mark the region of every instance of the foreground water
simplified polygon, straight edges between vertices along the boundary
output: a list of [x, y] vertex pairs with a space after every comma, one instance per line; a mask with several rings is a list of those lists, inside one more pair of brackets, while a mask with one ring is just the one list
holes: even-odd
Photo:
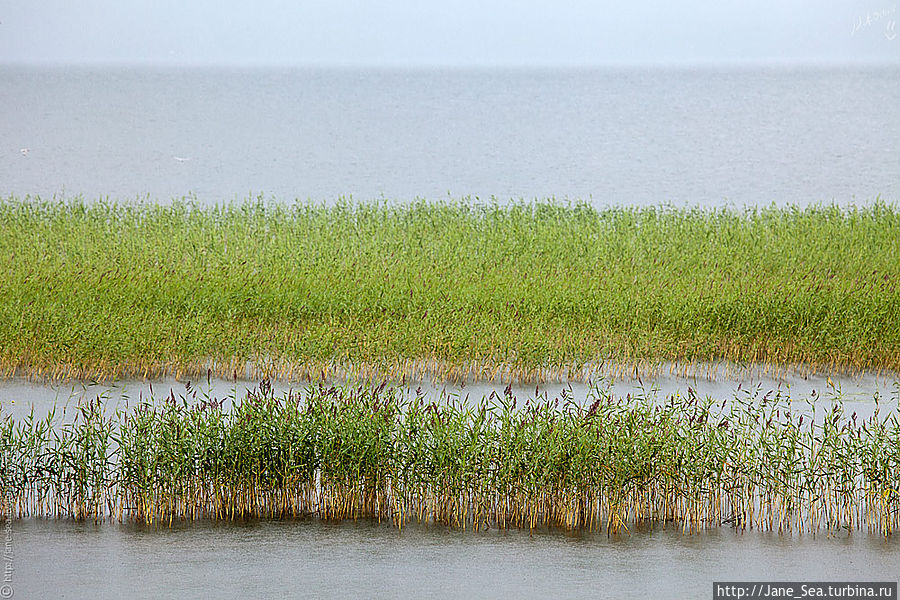
[[855, 533], [832, 536], [784, 536], [754, 532], [739, 533], [726, 528], [689, 536], [671, 528], [614, 536], [556, 531], [463, 531], [413, 525], [400, 531], [390, 525], [369, 521], [332, 523], [310, 520], [219, 523], [210, 522], [176, 523], [169, 527], [26, 520], [13, 523], [12, 544], [15, 555], [13, 586], [16, 598], [279, 598], [711, 598], [713, 580], [896, 580], [900, 574], [900, 539]]
[[877, 197], [900, 200], [900, 103], [896, 102], [898, 68], [765, 68], [525, 70], [271, 70], [0, 67], [0, 195], [61, 194], [129, 200], [139, 196], [164, 201], [192, 192], [203, 204], [262, 194], [289, 201], [295, 198], [331, 201], [344, 194], [360, 200], [458, 197], [468, 195], [501, 198], [580, 198], [598, 205], [750, 205], [866, 202]]

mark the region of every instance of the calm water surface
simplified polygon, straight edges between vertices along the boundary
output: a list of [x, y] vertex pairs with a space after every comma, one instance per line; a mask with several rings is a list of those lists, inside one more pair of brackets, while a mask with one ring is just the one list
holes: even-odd
[[785, 536], [755, 532], [740, 534], [726, 528], [697, 535], [684, 535], [675, 529], [635, 532], [614, 538], [588, 533], [542, 532], [451, 531], [438, 527], [411, 526], [398, 531], [390, 525], [371, 522], [325, 523], [313, 520], [256, 522], [247, 524], [188, 523], [157, 529], [143, 526], [26, 520], [13, 523], [12, 537], [15, 554], [15, 598], [542, 598], [711, 598], [714, 580], [897, 580], [900, 575], [900, 539], [855, 533], [836, 536]]
[[21, 68], [0, 66], [0, 194], [58, 194], [133, 199], [138, 196], [164, 201], [193, 192], [200, 202], [220, 202], [259, 193], [279, 199], [331, 200], [346, 194], [360, 200], [496, 196], [500, 199], [554, 197], [589, 200], [597, 205], [750, 205], [866, 202], [879, 195], [894, 202], [900, 198], [900, 68], [761, 68], [538, 70], [168, 70], [113, 68]]
[[[598, 382], [591, 384], [574, 383], [570, 384], [514, 385], [510, 387], [521, 404], [528, 399], [569, 399], [582, 405], [596, 399], [597, 390], [604, 390], [619, 398], [629, 395], [661, 402], [673, 394], [687, 395], [690, 389], [701, 398], [711, 397], [717, 402], [779, 394], [790, 403], [792, 411], [809, 415], [813, 404], [821, 416], [838, 396], [848, 416], [855, 412], [862, 418], [869, 417], [878, 406], [883, 414], [900, 410], [900, 381], [895, 377], [877, 377], [873, 375], [846, 377], [817, 376], [780, 378], [758, 377], [743, 380], [668, 376], [648, 380], [624, 379]], [[70, 409], [81, 403], [101, 396], [109, 412], [135, 406], [142, 398], [160, 401], [173, 395], [177, 398], [185, 397], [191, 402], [199, 402], [206, 398], [229, 399], [242, 398], [259, 383], [243, 380], [230, 381], [221, 379], [181, 381], [171, 378], [152, 382], [129, 380], [104, 383], [86, 382], [39, 383], [17, 378], [0, 381], [0, 415], [10, 415], [17, 420], [32, 413], [40, 419], [56, 406], [58, 412], [66, 406], [70, 418], [74, 413]], [[461, 400], [474, 404], [494, 394], [503, 396], [505, 384], [486, 382], [471, 382], [462, 386], [423, 381], [398, 388], [409, 397], [414, 397], [418, 389], [433, 400]], [[313, 384], [301, 382], [275, 382], [272, 386], [276, 396], [281, 397], [290, 392], [301, 392]], [[329, 381], [328, 385], [347, 385], [347, 381]]]

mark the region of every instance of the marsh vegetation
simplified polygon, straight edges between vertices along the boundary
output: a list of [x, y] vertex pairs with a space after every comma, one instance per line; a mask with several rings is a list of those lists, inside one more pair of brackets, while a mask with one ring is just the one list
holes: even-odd
[[865, 420], [844, 413], [839, 396], [826, 411], [812, 399], [804, 415], [779, 395], [751, 391], [722, 402], [677, 394], [656, 402], [645, 396], [618, 398], [597, 387], [588, 404], [538, 397], [521, 400], [508, 391], [476, 401], [429, 401], [420, 394], [408, 398], [391, 386], [311, 387], [302, 393], [276, 396], [265, 383], [244, 397], [227, 401], [206, 397], [143, 399], [130, 408], [108, 413], [99, 398], [79, 405], [73, 417], [53, 413], [42, 419], [5, 417], [0, 426], [0, 475], [6, 514], [169, 523], [176, 519], [316, 516], [325, 519], [376, 518], [397, 524], [420, 522], [475, 529], [559, 527], [621, 533], [636, 524], [679, 527], [686, 533], [720, 525], [786, 532], [848, 529], [890, 534], [900, 525], [900, 432], [896, 397]]
[[610, 364], [629, 372], [651, 372], [662, 364], [731, 361], [738, 364], [799, 365], [828, 372], [897, 370], [900, 364], [900, 215], [893, 206], [748, 209], [744, 211], [661, 208], [596, 209], [586, 205], [545, 202], [504, 205], [468, 202], [385, 204], [284, 205], [253, 202], [215, 207], [39, 201], [10, 198], [0, 201], [0, 370], [36, 377], [94, 379], [192, 374], [317, 380], [330, 375], [419, 379], [431, 375], [444, 380], [589, 380]]

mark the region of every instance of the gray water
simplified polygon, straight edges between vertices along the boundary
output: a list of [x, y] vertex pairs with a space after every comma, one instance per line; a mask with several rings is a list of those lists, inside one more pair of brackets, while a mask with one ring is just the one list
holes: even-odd
[[351, 194], [356, 200], [464, 197], [584, 199], [596, 205], [676, 205], [707, 206], [869, 202], [879, 195], [892, 202], [900, 198], [900, 68], [796, 68], [782, 67], [678, 69], [500, 70], [264, 70], [113, 68], [24, 68], [0, 66], [0, 194], [79, 195], [125, 200], [141, 197], [162, 201], [192, 193], [201, 204], [248, 198], [251, 193], [279, 199], [328, 201]]
[[756, 532], [738, 533], [727, 527], [689, 536], [674, 529], [641, 530], [609, 538], [602, 534], [556, 531], [462, 531], [430, 526], [409, 526], [402, 529], [369, 521], [332, 523], [313, 520], [265, 521], [246, 523], [176, 523], [171, 527], [24, 520], [13, 522], [12, 535], [15, 598], [154, 598], [712, 598], [712, 581], [756, 580], [895, 581], [900, 577], [900, 538], [885, 538], [859, 532], [813, 536], [786, 536]]
[[[509, 387], [521, 404], [529, 400], [568, 400], [583, 405], [592, 403], [599, 393], [608, 393], [618, 398], [630, 396], [659, 403], [676, 394], [683, 396], [693, 393], [702, 399], [711, 398], [715, 404], [741, 399], [780, 396], [793, 412], [810, 416], [814, 406], [817, 415], [823, 416], [835, 401], [839, 401], [848, 417], [854, 413], [861, 419], [869, 418], [878, 407], [883, 415], [900, 409], [900, 381], [896, 378], [864, 374], [853, 377], [817, 375], [805, 377], [757, 377], [740, 380], [721, 378], [662, 376], [644, 381], [630, 378], [582, 383], [514, 384]], [[39, 420], [56, 408], [56, 416], [74, 418], [78, 404], [101, 397], [108, 414], [134, 407], [143, 400], [160, 402], [171, 396], [194, 404], [206, 399], [239, 400], [258, 387], [259, 381], [212, 379], [177, 380], [173, 378], [152, 381], [126, 380], [101, 383], [64, 381], [39, 383], [21, 378], [0, 380], [0, 415], [20, 420], [32, 413]], [[433, 381], [419, 381], [403, 385], [393, 384], [408, 399], [420, 393], [432, 401], [461, 401], [473, 406], [484, 399], [496, 404], [504, 394], [506, 384], [482, 381], [454, 385]], [[275, 396], [281, 398], [290, 393], [303, 394], [306, 388], [319, 382], [274, 381], [271, 386]], [[358, 382], [330, 380], [325, 384], [357, 386]]]

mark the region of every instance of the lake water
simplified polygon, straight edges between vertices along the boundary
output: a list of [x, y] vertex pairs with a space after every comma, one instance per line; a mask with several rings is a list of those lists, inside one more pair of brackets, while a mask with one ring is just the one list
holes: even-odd
[[0, 195], [36, 194], [134, 199], [139, 196], [164, 201], [193, 192], [200, 202], [213, 203], [260, 194], [281, 200], [306, 199], [330, 201], [344, 194], [359, 200], [463, 197], [586, 199], [596, 205], [751, 205], [867, 202], [879, 195], [893, 202], [900, 197], [900, 68], [762, 68], [538, 70], [167, 70], [115, 68], [24, 68], [0, 66]]
[[728, 527], [689, 536], [674, 529], [644, 530], [609, 538], [605, 535], [556, 531], [459, 531], [441, 527], [407, 526], [403, 530], [369, 521], [332, 523], [313, 520], [259, 521], [248, 523], [176, 523], [172, 527], [24, 520], [12, 524], [15, 598], [286, 598], [712, 598], [712, 581], [743, 580], [896, 581], [900, 572], [900, 539], [863, 534], [784, 536], [757, 532], [737, 533]]

